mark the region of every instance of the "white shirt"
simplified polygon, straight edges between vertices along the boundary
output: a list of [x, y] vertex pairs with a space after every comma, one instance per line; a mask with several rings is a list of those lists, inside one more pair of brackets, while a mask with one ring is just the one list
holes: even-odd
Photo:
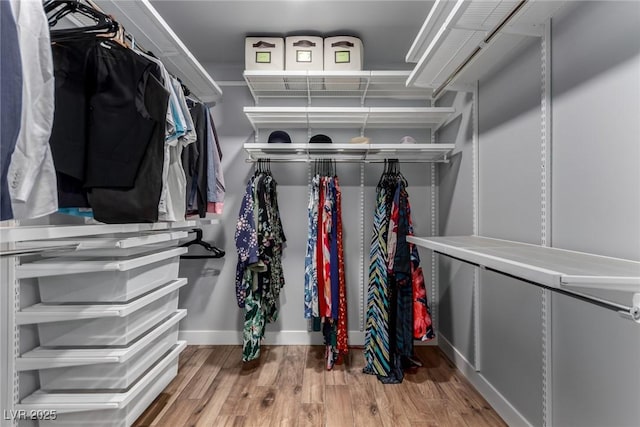
[[54, 86], [53, 61], [50, 42], [48, 22], [40, 0], [10, 0], [18, 32], [23, 77], [21, 125], [16, 145], [8, 171], [8, 180], [14, 218], [19, 219], [40, 217], [54, 212], [58, 209], [57, 198], [57, 182], [49, 142], [53, 122], [54, 104]]

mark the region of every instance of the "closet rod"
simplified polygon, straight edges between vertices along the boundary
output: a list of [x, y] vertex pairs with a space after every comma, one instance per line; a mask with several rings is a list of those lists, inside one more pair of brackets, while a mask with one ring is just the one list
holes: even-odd
[[76, 250], [80, 244], [71, 244], [69, 245], [65, 245], [46, 247], [41, 247], [29, 248], [10, 250], [0, 251], [0, 258], [4, 257], [15, 256], [36, 255], [36, 254], [66, 250]]
[[396, 160], [400, 163], [448, 163], [449, 159], [441, 160], [433, 160], [409, 159], [399, 159], [395, 158], [385, 159], [365, 160], [361, 159], [346, 159], [326, 158], [310, 159], [306, 158], [300, 159], [273, 159], [266, 158], [262, 159], [245, 159], [245, 163], [257, 163], [261, 160], [268, 160], [273, 163], [310, 163], [325, 160], [330, 160], [339, 163], [379, 163], [383, 163], [389, 160]]
[[579, 292], [571, 291], [563, 289], [552, 287], [530, 280], [508, 273], [489, 267], [483, 266], [474, 262], [435, 250], [434, 253], [481, 268], [481, 269], [494, 272], [504, 276], [510, 277], [519, 281], [525, 282], [538, 287], [549, 290], [553, 292], [571, 297], [604, 308], [614, 311], [625, 316], [629, 316], [633, 308], [628, 306]]

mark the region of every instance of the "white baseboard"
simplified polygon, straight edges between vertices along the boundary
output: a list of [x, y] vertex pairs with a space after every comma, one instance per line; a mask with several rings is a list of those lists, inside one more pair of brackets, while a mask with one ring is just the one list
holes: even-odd
[[466, 358], [441, 334], [439, 334], [439, 346], [445, 354], [455, 365], [467, 379], [489, 403], [509, 426], [532, 426], [517, 409], [513, 407], [510, 403], [481, 373], [476, 371]]
[[[184, 330], [179, 333], [179, 340], [185, 340], [191, 345], [238, 345], [242, 344], [242, 332], [238, 331], [214, 330]], [[320, 332], [294, 331], [279, 331], [277, 332], [266, 332], [264, 342], [265, 345], [323, 345], [323, 338]], [[365, 333], [358, 331], [349, 331], [349, 345], [363, 346]]]

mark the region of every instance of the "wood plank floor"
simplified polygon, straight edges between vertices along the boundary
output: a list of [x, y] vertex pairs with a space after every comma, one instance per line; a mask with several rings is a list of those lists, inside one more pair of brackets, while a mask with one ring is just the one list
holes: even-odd
[[190, 346], [180, 355], [178, 375], [135, 423], [135, 427], [152, 426], [166, 427], [195, 426], [199, 427], [238, 426], [382, 426], [388, 427], [409, 426], [505, 426], [507, 425], [435, 346], [417, 346], [415, 351], [425, 365], [414, 373], [407, 374], [402, 384], [383, 385], [374, 376], [362, 374], [364, 358], [362, 349], [352, 349], [344, 364], [336, 366], [333, 371], [325, 371], [323, 363], [324, 348], [320, 346], [263, 346], [260, 362], [256, 367], [248, 369], [241, 364], [241, 346]]

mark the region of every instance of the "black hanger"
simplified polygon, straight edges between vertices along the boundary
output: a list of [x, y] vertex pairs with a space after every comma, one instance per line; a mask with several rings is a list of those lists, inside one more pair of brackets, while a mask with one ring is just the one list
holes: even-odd
[[192, 259], [200, 259], [217, 258], [221, 258], [225, 256], [225, 251], [222, 250], [202, 240], [203, 236], [203, 230], [198, 228], [191, 231], [196, 233], [196, 238], [179, 246], [184, 247], [189, 247], [193, 245], [198, 245], [202, 247], [206, 250], [212, 254], [205, 255], [182, 255], [181, 258]]
[[95, 24], [88, 26], [57, 30], [51, 30], [51, 41], [59, 41], [94, 37], [99, 34], [112, 34], [115, 36], [120, 26], [113, 18], [93, 8], [82, 3], [78, 0], [49, 0], [44, 3], [44, 9], [48, 18], [48, 23], [50, 27], [54, 27], [62, 18], [70, 14], [79, 14], [92, 20]]

